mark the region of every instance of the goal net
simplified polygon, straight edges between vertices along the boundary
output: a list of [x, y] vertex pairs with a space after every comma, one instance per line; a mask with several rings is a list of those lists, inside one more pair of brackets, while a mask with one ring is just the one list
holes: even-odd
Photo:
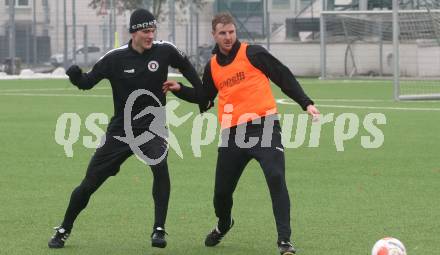
[[393, 44], [393, 11], [388, 10], [374, 11], [333, 11], [321, 12], [321, 78], [394, 78], [396, 99], [440, 99], [440, 9], [427, 9], [421, 10], [398, 10], [398, 43]]

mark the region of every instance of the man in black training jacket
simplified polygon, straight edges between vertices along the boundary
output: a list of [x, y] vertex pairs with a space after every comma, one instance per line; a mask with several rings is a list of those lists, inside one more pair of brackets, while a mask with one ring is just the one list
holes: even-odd
[[[165, 121], [164, 106], [166, 102], [166, 95], [162, 90], [162, 86], [167, 79], [169, 66], [179, 69], [186, 79], [196, 88], [201, 88], [201, 82], [194, 68], [182, 52], [169, 42], [159, 41], [154, 41], [156, 29], [156, 21], [154, 17], [148, 10], [138, 9], [131, 14], [130, 21], [130, 29], [131, 39], [126, 45], [108, 52], [95, 64], [90, 72], [85, 73], [76, 65], [71, 66], [66, 72], [72, 84], [83, 90], [91, 89], [103, 79], [109, 79], [112, 88], [114, 105], [114, 115], [109, 123], [105, 137], [105, 143], [97, 149], [89, 163], [86, 174], [80, 185], [73, 190], [63, 221], [51, 239], [48, 243], [49, 248], [62, 248], [71, 232], [75, 220], [82, 210], [86, 207], [91, 196], [104, 182], [108, 177], [116, 175], [122, 163], [133, 154], [130, 143], [123, 138], [128, 130], [124, 126], [124, 108], [128, 102], [133, 102], [131, 116], [125, 116], [125, 122], [131, 122], [130, 132], [136, 137], [146, 133], [147, 141], [140, 145], [136, 145], [147, 159], [147, 163], [151, 168], [153, 175], [153, 181], [152, 194], [154, 199], [155, 211], [154, 225], [151, 237], [152, 246], [162, 248], [166, 247], [165, 233], [165, 227], [170, 191], [170, 182], [167, 163], [167, 131]], [[162, 118], [143, 113], [145, 109], [158, 109]], [[138, 96], [134, 101], [129, 99], [134, 91]]]

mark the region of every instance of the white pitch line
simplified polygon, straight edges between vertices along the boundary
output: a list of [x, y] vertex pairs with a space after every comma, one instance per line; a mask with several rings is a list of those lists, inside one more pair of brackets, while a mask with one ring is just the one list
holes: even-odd
[[414, 111], [440, 111], [440, 108], [419, 108], [399, 107], [381, 107], [367, 106], [363, 106], [343, 105], [327, 105], [317, 104], [318, 107], [335, 108], [355, 109], [366, 109], [385, 110], [395, 110]]
[[[7, 94], [11, 92], [22, 92], [43, 91], [78, 91], [78, 88], [42, 88], [34, 89], [28, 88], [30, 89], [0, 89], [0, 93], [3, 94]], [[358, 103], [367, 102], [395, 102], [394, 100], [378, 99], [322, 99], [316, 98], [318, 99], [314, 99], [314, 101], [319, 102], [360, 102]], [[405, 103], [430, 103], [435, 102], [433, 103], [440, 102], [437, 100], [432, 100], [428, 101], [405, 101]], [[110, 87], [96, 87], [98, 88], [93, 88], [93, 90], [109, 90], [112, 88]], [[277, 101], [278, 103], [285, 104], [285, 100], [289, 101], [291, 99], [278, 99]]]
[[[110, 95], [103, 95], [83, 94], [43, 94], [23, 93], [1, 93], [0, 91], [0, 96], [28, 96], [47, 97], [53, 97], [51, 96], [58, 97], [83, 97], [102, 98], [112, 98], [112, 96]], [[178, 97], [172, 96], [167, 96], [168, 99], [174, 99]]]
[[371, 99], [313, 99], [314, 101], [318, 101], [339, 102], [393, 102], [393, 100]]
[[91, 94], [86, 95], [78, 94], [43, 94], [25, 93], [1, 93], [0, 91], [0, 96], [26, 96], [53, 97], [89, 97], [106, 98], [110, 98], [113, 96], [109, 95], [89, 95]]
[[[440, 111], [440, 108], [420, 108], [398, 107], [385, 107], [365, 106], [343, 105], [332, 105], [316, 104], [320, 107], [333, 108], [358, 109], [363, 109], [386, 110], [395, 110], [416, 111]], [[0, 91], [0, 96], [29, 96], [52, 97], [81, 97], [104, 98], [111, 98], [111, 95], [101, 95], [79, 94], [45, 94], [23, 93], [1, 93]], [[276, 99], [277, 103], [282, 104], [293, 105], [297, 103], [284, 99]], [[172, 97], [167, 97], [170, 98]]]
[[[10, 92], [21, 92], [44, 91], [78, 91], [78, 88], [42, 88], [34, 89], [28, 88], [30, 89], [0, 89], [0, 93], [2, 94], [9, 95]], [[376, 99], [320, 99], [314, 99], [314, 101], [318, 102], [322, 101], [323, 102], [361, 102], [359, 103], [366, 102], [394, 102], [394, 100]], [[405, 101], [405, 103], [422, 103], [433, 102], [435, 103], [440, 101], [432, 100], [430, 101]], [[281, 104], [290, 104], [284, 100], [291, 101], [290, 99], [277, 99], [277, 102]], [[112, 88], [110, 87], [96, 87], [98, 88], [93, 88], [93, 90], [109, 90]], [[19, 95], [21, 94], [16, 94]]]
[[[385, 107], [373, 106], [364, 106], [344, 105], [334, 105], [316, 104], [316, 106], [330, 108], [336, 108], [357, 109], [364, 109], [385, 110], [398, 110], [419, 111], [440, 111], [440, 108], [428, 108], [398, 107], [389, 107], [383, 106]], [[286, 100], [288, 99], [279, 99], [275, 101], [280, 104], [293, 105], [297, 104], [296, 103], [292, 101]]]
[[[380, 102], [387, 103], [396, 102], [395, 100], [379, 99], [326, 99], [314, 98], [312, 99], [316, 102], [357, 102], [361, 103], [376, 102]], [[422, 101], [419, 100], [415, 101], [405, 101], [401, 103], [440, 103], [440, 101], [438, 100], [424, 100]], [[285, 104], [287, 100], [288, 101], [292, 101], [292, 100], [284, 98], [282, 99], [277, 99], [277, 103]]]
[[[35, 91], [75, 91], [73, 90], [77, 91], [79, 89], [77, 88], [69, 87], [67, 88], [40, 88], [34, 89], [36, 88], [22, 89], [0, 89], [0, 93], [7, 92], [23, 92], [30, 91], [28, 92]], [[93, 88], [93, 90], [108, 90], [112, 88], [110, 87], [99, 87], [97, 88]]]

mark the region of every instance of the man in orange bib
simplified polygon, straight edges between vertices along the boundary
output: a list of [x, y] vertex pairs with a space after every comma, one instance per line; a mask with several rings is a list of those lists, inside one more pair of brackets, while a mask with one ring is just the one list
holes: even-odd
[[285, 169], [284, 150], [281, 140], [281, 130], [277, 114], [277, 107], [271, 91], [270, 80], [280, 87], [282, 91], [296, 102], [313, 117], [317, 117], [319, 113], [312, 100], [307, 96], [294, 76], [289, 69], [262, 47], [257, 45], [248, 45], [237, 40], [235, 23], [231, 15], [227, 13], [220, 13], [213, 18], [212, 23], [213, 36], [216, 43], [211, 60], [206, 65], [203, 77], [204, 96], [196, 97], [195, 90], [174, 81], [166, 81], [163, 87], [164, 91], [173, 91], [176, 96], [191, 102], [198, 102], [204, 112], [212, 107], [214, 100], [218, 93], [218, 116], [222, 131], [222, 144], [219, 146], [215, 181], [214, 202], [215, 212], [218, 219], [218, 225], [206, 236], [205, 245], [210, 247], [217, 245], [234, 224], [231, 214], [233, 202], [233, 193], [244, 168], [251, 159], [256, 159], [262, 168], [270, 191], [278, 235], [278, 247], [281, 255], [292, 255], [296, 252], [291, 242], [290, 211], [290, 201], [285, 179]]

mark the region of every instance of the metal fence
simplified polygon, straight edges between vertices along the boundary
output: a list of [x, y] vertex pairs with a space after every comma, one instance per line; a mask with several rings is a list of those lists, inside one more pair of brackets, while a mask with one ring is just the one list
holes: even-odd
[[[103, 5], [93, 10], [89, 5], [90, 0], [37, 0], [19, 1], [15, 0], [15, 9], [0, 1], [0, 63], [8, 62], [13, 57], [17, 58], [21, 68], [31, 68], [50, 69], [60, 65], [65, 66], [74, 63], [90, 67], [97, 60], [96, 56], [128, 41], [130, 36], [127, 31], [130, 11], [117, 9], [114, 5]], [[204, 62], [213, 43], [211, 36], [211, 18], [216, 12], [225, 11], [231, 12], [236, 19], [239, 37], [243, 40], [263, 44], [270, 48], [271, 43], [298, 41], [297, 37], [289, 35], [293, 23], [286, 22], [286, 18], [297, 18], [296, 14], [302, 10], [302, 15], [313, 15], [313, 6], [309, 5], [318, 0], [301, 0], [294, 4], [289, 1], [273, 0], [269, 6], [267, 1], [260, 0], [250, 1], [207, 1], [200, 10], [190, 1], [183, 7], [176, 3], [180, 1], [167, 0], [163, 5], [161, 14], [159, 18], [158, 38], [171, 41], [188, 54], [194, 62]], [[151, 2], [147, 0], [137, 7], [152, 8]], [[115, 0], [107, 2], [114, 4]]]
[[[15, 40], [14, 44], [15, 48], [15, 56], [20, 59], [23, 63], [28, 64], [34, 64], [41, 61], [46, 61], [50, 59], [51, 51], [50, 36], [46, 35], [38, 35], [33, 33], [32, 24], [15, 24]], [[3, 24], [5, 25], [0, 25], [0, 31], [4, 31], [0, 35], [0, 61], [10, 57], [10, 51], [11, 51], [9, 42], [10, 38], [11, 28], [8, 24]]]
[[[319, 22], [320, 12], [326, 8], [360, 8], [353, 5], [337, 6], [333, 0], [225, 0], [207, 1], [200, 10], [191, 1], [187, 1], [185, 5], [180, 5], [181, 1], [168, 0], [163, 2], [159, 22], [157, 38], [170, 41], [187, 54], [200, 72], [210, 55], [210, 50], [214, 44], [211, 34], [211, 19], [214, 14], [221, 11], [229, 11], [236, 18], [238, 35], [241, 40], [263, 45], [289, 67], [295, 67], [296, 73], [306, 75], [319, 75]], [[130, 11], [117, 9], [114, 4], [116, 0], [110, 0], [94, 9], [89, 6], [90, 0], [15, 0], [15, 9], [0, 0], [0, 64], [10, 65], [16, 62], [20, 68], [31, 68], [40, 71], [50, 71], [59, 66], [66, 66], [75, 63], [86, 68], [91, 67], [99, 57], [112, 48], [126, 43], [130, 38], [128, 27]], [[416, 0], [405, 0], [401, 3], [408, 7], [420, 3]], [[151, 0], [145, 0], [137, 7], [152, 8]], [[428, 1], [437, 2], [433, 0], [423, 0], [424, 4]], [[13, 57], [17, 61], [10, 61]]]

